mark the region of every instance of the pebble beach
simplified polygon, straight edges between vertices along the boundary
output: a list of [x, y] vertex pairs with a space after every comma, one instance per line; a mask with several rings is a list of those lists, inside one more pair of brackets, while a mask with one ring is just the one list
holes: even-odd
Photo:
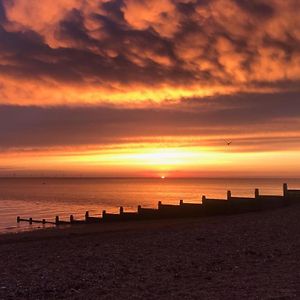
[[92, 225], [80, 225], [69, 228], [60, 228], [40, 230], [15, 234], [0, 234], [0, 299], [300, 299], [300, 204], [276, 210], [228, 216], [219, 216], [196, 219], [163, 220]]

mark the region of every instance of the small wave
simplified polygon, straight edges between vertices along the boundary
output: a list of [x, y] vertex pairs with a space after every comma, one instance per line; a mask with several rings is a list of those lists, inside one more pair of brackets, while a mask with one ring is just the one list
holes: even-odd
[[15, 226], [11, 226], [9, 227], [5, 227], [5, 230], [12, 230], [18, 228]]

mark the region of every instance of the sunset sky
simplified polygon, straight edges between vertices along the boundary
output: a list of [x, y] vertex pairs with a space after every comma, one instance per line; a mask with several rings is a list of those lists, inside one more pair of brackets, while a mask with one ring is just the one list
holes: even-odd
[[[226, 176], [265, 177], [300, 177], [300, 0], [38, 0], [0, 0], [0, 176], [111, 176], [222, 177]], [[232, 141], [229, 147], [226, 141]]]

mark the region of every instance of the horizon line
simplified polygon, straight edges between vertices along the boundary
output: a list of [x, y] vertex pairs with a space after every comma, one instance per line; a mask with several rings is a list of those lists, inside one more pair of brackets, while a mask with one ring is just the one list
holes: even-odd
[[269, 176], [251, 176], [249, 177], [245, 176], [234, 177], [236, 176], [230, 177], [232, 176], [225, 177], [227, 176], [218, 176], [214, 177], [210, 176], [184, 176], [186, 177], [178, 176], [167, 176], [163, 178], [160, 177], [162, 176], [78, 176], [80, 175], [74, 176], [60, 176], [62, 175], [56, 176], [29, 176], [31, 175], [25, 176], [1, 176], [0, 174], [0, 179], [159, 179], [163, 180], [174, 179], [250, 179], [287, 179], [291, 180], [296, 179], [300, 179], [300, 177], [281, 177], [273, 176], [275, 177]]

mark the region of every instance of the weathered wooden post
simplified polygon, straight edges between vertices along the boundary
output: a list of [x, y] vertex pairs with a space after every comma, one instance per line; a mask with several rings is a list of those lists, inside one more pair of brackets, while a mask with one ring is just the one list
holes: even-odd
[[124, 212], [124, 209], [121, 205], [119, 212], [121, 216]]
[[141, 212], [141, 205], [138, 205], [138, 208], [137, 211], [139, 215]]
[[161, 201], [158, 201], [158, 209], [161, 209], [162, 203]]
[[283, 185], [283, 193], [284, 197], [287, 197], [288, 195], [288, 185], [289, 184], [285, 183]]
[[227, 192], [227, 200], [230, 200], [232, 196], [231, 192], [229, 189]]
[[288, 185], [289, 184], [285, 183], [283, 185], [283, 203], [284, 205], [288, 205], [290, 201], [289, 202], [288, 189]]
[[86, 211], [85, 216], [85, 222], [87, 222], [89, 218], [89, 211]]
[[260, 195], [259, 190], [257, 187], [255, 190], [255, 198], [254, 205], [256, 210], [261, 210], [263, 206], [262, 203], [262, 201], [260, 201]]
[[70, 223], [73, 223], [74, 221], [74, 216], [72, 215], [70, 215]]
[[184, 201], [183, 203], [183, 200], [180, 200], [180, 205], [183, 205]]
[[103, 210], [102, 213], [102, 219], [104, 220], [106, 216], [106, 210]]
[[18, 216], [17, 219], [17, 223], [20, 223], [20, 216]]
[[58, 225], [59, 225], [59, 216], [56, 216], [55, 219], [55, 224]]
[[32, 221], [32, 217], [31, 218], [30, 216], [29, 221], [30, 226], [33, 222]]
[[42, 219], [42, 224], [46, 224], [46, 220], [44, 219]]

